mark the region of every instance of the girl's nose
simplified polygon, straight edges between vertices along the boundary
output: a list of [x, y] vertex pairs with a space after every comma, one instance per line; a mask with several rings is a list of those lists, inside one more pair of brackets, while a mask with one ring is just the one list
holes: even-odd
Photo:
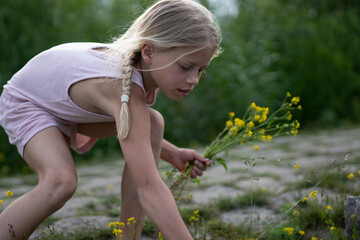
[[188, 80], [188, 84], [189, 83], [193, 85], [197, 85], [199, 82], [199, 80], [201, 76], [202, 75], [195, 71], [189, 76]]

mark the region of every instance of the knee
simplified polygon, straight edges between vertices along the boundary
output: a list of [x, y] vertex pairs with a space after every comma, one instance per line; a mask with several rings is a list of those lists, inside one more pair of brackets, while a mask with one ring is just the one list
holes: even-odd
[[152, 134], [161, 135], [161, 139], [164, 131], [165, 123], [164, 119], [161, 113], [153, 109], [150, 110], [150, 114], [151, 128]]
[[39, 185], [41, 185], [45, 191], [46, 196], [48, 200], [49, 206], [51, 210], [55, 211], [59, 209], [72, 197], [76, 190], [77, 186], [77, 176], [73, 174], [68, 173], [64, 171], [59, 171], [54, 174], [50, 174], [41, 181], [40, 181]]

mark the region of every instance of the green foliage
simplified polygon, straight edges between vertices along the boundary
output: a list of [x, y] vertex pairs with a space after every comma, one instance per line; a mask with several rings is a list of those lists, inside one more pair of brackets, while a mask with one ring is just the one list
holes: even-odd
[[[301, 98], [302, 111], [296, 117], [303, 126], [317, 124], [323, 126], [341, 124], [345, 122], [360, 123], [360, 57], [358, 53], [360, 49], [360, 7], [358, 1], [351, 0], [343, 1], [333, 0], [317, 1], [295, 0], [253, 1], [237, 0], [238, 15], [219, 17], [224, 37], [222, 46], [224, 50], [223, 54], [214, 60], [197, 88], [186, 98], [178, 102], [171, 102], [161, 93], [154, 107], [162, 112], [166, 120], [165, 137], [176, 144], [185, 145], [200, 143], [209, 143], [223, 127], [228, 112], [244, 113], [248, 105], [253, 101], [260, 105], [270, 106], [270, 110], [280, 106], [284, 93], [288, 91]], [[64, 42], [85, 41], [108, 42], [117, 35], [153, 1], [141, 0], [120, 0], [116, 1], [80, 0], [54, 1], [35, 0], [31, 1], [2, 1], [0, 11], [1, 52], [0, 61], [0, 89], [31, 57], [50, 47]], [[16, 148], [9, 145], [6, 135], [0, 128], [0, 153], [5, 154], [5, 160], [0, 161], [1, 176], [21, 169], [25, 164], [16, 152]], [[116, 139], [103, 140], [89, 153], [80, 158], [96, 157], [120, 151]], [[201, 0], [205, 5], [212, 7], [207, 1]]]

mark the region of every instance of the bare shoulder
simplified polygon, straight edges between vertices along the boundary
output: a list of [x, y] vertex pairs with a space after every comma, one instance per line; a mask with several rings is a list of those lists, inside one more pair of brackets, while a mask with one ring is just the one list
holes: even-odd
[[[114, 108], [120, 108], [121, 104], [121, 100], [120, 102], [122, 92], [121, 87], [121, 80], [115, 79], [111, 79], [98, 78], [94, 79], [90, 79], [81, 81], [72, 85], [69, 90], [69, 94], [71, 98], [77, 105], [86, 110], [92, 112], [112, 116], [114, 116]], [[145, 98], [142, 90], [134, 84], [132, 84], [131, 97], [135, 100], [137, 99], [141, 102]]]

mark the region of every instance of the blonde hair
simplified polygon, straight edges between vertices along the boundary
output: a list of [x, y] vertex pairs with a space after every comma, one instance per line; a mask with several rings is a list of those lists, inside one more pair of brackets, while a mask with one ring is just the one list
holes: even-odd
[[128, 105], [128, 101], [130, 94], [131, 81], [134, 65], [140, 61], [141, 55], [141, 48], [144, 43], [150, 43], [155, 50], [166, 51], [175, 48], [187, 47], [204, 48], [208, 48], [213, 49], [213, 57], [218, 56], [221, 51], [220, 46], [221, 38], [221, 34], [219, 26], [215, 18], [211, 12], [202, 5], [191, 0], [160, 0], [146, 10], [142, 15], [138, 17], [123, 35], [116, 39], [110, 46], [110, 52], [114, 55], [120, 57], [122, 61], [122, 104], [120, 112], [120, 119], [121, 123], [118, 128], [118, 138], [123, 139], [127, 137], [130, 126], [130, 117]]

